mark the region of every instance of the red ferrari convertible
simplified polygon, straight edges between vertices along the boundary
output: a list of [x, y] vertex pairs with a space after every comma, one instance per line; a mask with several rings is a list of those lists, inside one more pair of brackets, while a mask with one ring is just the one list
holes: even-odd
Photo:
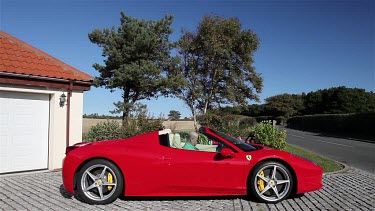
[[149, 133], [129, 138], [89, 143], [80, 143], [67, 148], [63, 166], [62, 176], [65, 189], [69, 192], [74, 193], [78, 199], [90, 204], [105, 204], [113, 202], [119, 195], [132, 196], [210, 196], [251, 195], [261, 202], [276, 203], [292, 195], [317, 190], [322, 187], [322, 168], [310, 161], [292, 154], [260, 145], [249, 144], [217, 131], [207, 128], [201, 128], [199, 135], [203, 137], [204, 142], [197, 144], [195, 150], [184, 149], [185, 137], [178, 133], [173, 133], [168, 129]]

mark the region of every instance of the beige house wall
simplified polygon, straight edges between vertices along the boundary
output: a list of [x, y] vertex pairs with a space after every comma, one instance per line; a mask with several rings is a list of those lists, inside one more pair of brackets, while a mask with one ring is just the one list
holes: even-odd
[[73, 94], [71, 98], [71, 102], [70, 121], [70, 145], [72, 145], [76, 143], [82, 142], [82, 130], [83, 102], [83, 93], [73, 92]]
[[[49, 134], [49, 142], [48, 169], [52, 170], [61, 168], [63, 159], [65, 157], [66, 141], [66, 132], [67, 110], [67, 104], [60, 108], [60, 96], [64, 93], [66, 96], [67, 94], [66, 90], [60, 90], [37, 88], [33, 88], [26, 86], [21, 86], [4, 84], [0, 84], [0, 90], [3, 91], [19, 92], [43, 94], [48, 94], [50, 97], [50, 101]], [[71, 99], [70, 118], [70, 145], [77, 143], [82, 141], [82, 125], [83, 103], [83, 92], [73, 92]]]

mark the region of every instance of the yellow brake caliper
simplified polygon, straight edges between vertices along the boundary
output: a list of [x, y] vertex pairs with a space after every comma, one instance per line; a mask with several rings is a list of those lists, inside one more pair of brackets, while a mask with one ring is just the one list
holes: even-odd
[[[107, 178], [108, 183], [113, 183], [113, 177], [111, 173], [108, 173]], [[114, 187], [111, 186], [109, 186], [107, 187], [109, 191]]]
[[[257, 182], [258, 186], [258, 190], [261, 191], [265, 190], [264, 189], [264, 181], [263, 180], [259, 178]], [[263, 177], [264, 177], [264, 172], [262, 171], [258, 174]]]

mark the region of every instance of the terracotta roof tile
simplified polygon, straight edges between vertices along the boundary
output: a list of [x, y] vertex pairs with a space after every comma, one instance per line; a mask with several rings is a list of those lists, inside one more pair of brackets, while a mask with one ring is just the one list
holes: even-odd
[[0, 31], [0, 72], [4, 72], [30, 75], [71, 80], [82, 81], [92, 81], [93, 77], [75, 68], [64, 63], [57, 59], [10, 35], [1, 30]]

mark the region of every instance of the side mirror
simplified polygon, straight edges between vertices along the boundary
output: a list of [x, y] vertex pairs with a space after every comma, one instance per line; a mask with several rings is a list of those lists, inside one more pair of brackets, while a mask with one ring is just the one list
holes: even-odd
[[220, 153], [222, 157], [232, 157], [234, 152], [229, 148], [222, 148], [221, 153]]

